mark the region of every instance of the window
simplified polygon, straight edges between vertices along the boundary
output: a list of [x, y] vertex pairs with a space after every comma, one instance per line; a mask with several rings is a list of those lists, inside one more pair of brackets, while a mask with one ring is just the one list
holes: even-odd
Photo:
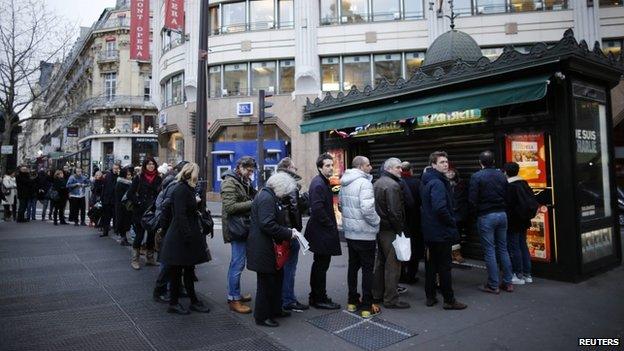
[[176, 31], [167, 30], [163, 30], [161, 34], [162, 36], [162, 49], [163, 53], [183, 44], [183, 37], [181, 33]]
[[279, 84], [280, 88], [279, 93], [290, 93], [294, 91], [295, 61], [293, 60], [281, 60], [279, 63]]
[[529, 11], [542, 10], [542, 1], [540, 0], [510, 0], [510, 11], [513, 12], [525, 12]]
[[407, 75], [406, 79], [409, 79], [414, 73], [422, 64], [424, 59], [424, 53], [422, 52], [411, 52], [405, 54], [406, 71], [406, 75]]
[[[459, 15], [470, 15], [473, 13], [472, 4], [472, 0], [454, 0], [454, 12]], [[406, 18], [407, 16], [407, 9], [406, 10]], [[407, 8], [407, 3], [406, 2], [406, 6]]]
[[322, 91], [340, 91], [340, 61], [338, 57], [331, 57], [329, 58], [322, 58], [321, 63]]
[[279, 0], [278, 4], [279, 8], [279, 28], [294, 28], [294, 13], [293, 0]]
[[142, 125], [142, 116], [138, 115], [133, 115], [132, 118], [132, 133], [136, 134], [141, 133]]
[[176, 104], [180, 104], [184, 102], [184, 98], [183, 85], [184, 78], [182, 73], [170, 77], [166, 82], [164, 88], [164, 107]]
[[224, 66], [224, 89], [227, 91], [227, 95], [246, 95], [248, 92], [248, 67], [247, 63], [242, 63], [238, 64], [230, 64]]
[[167, 162], [170, 164], [177, 164], [183, 160], [184, 160], [184, 138], [183, 134], [179, 132], [176, 132], [171, 135], [167, 144]]
[[619, 40], [604, 40], [602, 44], [602, 48], [603, 52], [607, 55], [611, 53], [616, 56], [620, 54], [621, 53], [622, 45], [622, 40], [617, 39]]
[[276, 65], [275, 61], [270, 61], [266, 62], [257, 62], [251, 63], [252, 85], [252, 94], [257, 94], [259, 90], [264, 89], [270, 91], [272, 87], [274, 92], [276, 88]]
[[370, 56], [348, 56], [343, 58], [343, 73], [344, 77], [343, 82], [343, 90], [350, 90], [352, 86], [356, 86], [361, 92], [364, 88], [364, 87], [371, 84], [371, 77]]
[[151, 75], [147, 76], [148, 75], [144, 76], [144, 85], [143, 89], [144, 95], [144, 99], [145, 101], [149, 101], [151, 96]]
[[320, 17], [321, 25], [329, 25], [338, 23], [338, 0], [320, 0]]
[[368, 21], [368, 16], [369, 12], [368, 7], [368, 0], [341, 0], [341, 23], [358, 23]]
[[209, 69], [209, 97], [220, 97], [222, 92], [221, 91], [222, 87], [221, 82], [221, 66], [211, 66]]
[[246, 30], [246, 2], [236, 2], [234, 3], [227, 3], [222, 5], [222, 17], [223, 22], [222, 33], [242, 32]]
[[155, 116], [149, 115], [143, 117], [143, 124], [144, 130], [143, 128], [144, 133], [154, 133], [156, 128], [155, 120]]
[[382, 55], [375, 55], [374, 58], [375, 85], [378, 85], [381, 81], [386, 80], [391, 83], [395, 83], [397, 79], [401, 77], [402, 73], [401, 54], [384, 54]]
[[476, 14], [502, 13], [507, 11], [506, 0], [475, 0], [476, 8]]
[[113, 100], [116, 94], [116, 73], [108, 73], [104, 74], [104, 95], [105, 97], [108, 101]]
[[106, 41], [106, 46], [105, 53], [107, 58], [113, 58], [117, 56], [116, 45], [116, 41], [114, 40], [108, 40], [110, 41]]
[[220, 26], [219, 7], [217, 6], [212, 6], [214, 7], [210, 7], [209, 22], [210, 20], [210, 32], [212, 35], [216, 35], [220, 33]]
[[115, 116], [104, 116], [103, 118], [102, 125], [105, 131], [105, 133], [110, 133], [112, 128], [113, 129], [114, 129], [116, 124], [116, 120]]
[[250, 2], [250, 29], [252, 30], [267, 29], [274, 28], [275, 23], [274, 18], [274, 0], [255, 0]]
[[374, 21], [382, 21], [397, 20], [401, 18], [400, 11], [400, 0], [374, 0], [372, 4], [373, 6], [373, 12], [372, 16]]
[[183, 74], [178, 74], [178, 75], [172, 77], [172, 103], [175, 104], [179, 104], [183, 102]]
[[621, 0], [599, 0], [599, 6], [600, 8], [604, 7], [615, 6], [622, 6], [622, 5], [624, 2]]
[[[406, 0], [404, 3], [404, 12], [405, 10], [404, 19], [417, 19], [424, 18], [423, 1], [421, 0]], [[457, 8], [457, 1], [455, 1], [455, 8]], [[462, 1], [464, 0], [459, 0]]]
[[559, 10], [563, 10], [567, 9], [567, 0], [544, 0], [544, 9], [547, 10], [551, 10], [555, 11]]

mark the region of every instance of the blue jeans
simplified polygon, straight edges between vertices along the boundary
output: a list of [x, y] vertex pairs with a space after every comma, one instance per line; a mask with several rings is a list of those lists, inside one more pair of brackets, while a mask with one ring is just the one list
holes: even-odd
[[531, 274], [531, 259], [526, 239], [526, 231], [508, 231], [507, 241], [508, 239], [508, 248], [512, 265], [513, 272], [518, 276]]
[[246, 242], [232, 241], [231, 243], [231, 258], [228, 273], [228, 300], [241, 300], [240, 277], [245, 267], [246, 261]]
[[496, 212], [483, 215], [478, 217], [477, 223], [480, 236], [480, 240], [483, 248], [485, 261], [488, 272], [488, 281], [487, 283], [490, 288], [497, 289], [499, 286], [499, 270], [497, 264], [497, 257], [500, 261], [503, 274], [503, 284], [511, 284], [512, 275], [511, 264], [507, 247], [507, 218], [505, 212]]
[[290, 255], [287, 261], [284, 266], [284, 275], [282, 289], [282, 306], [297, 302], [297, 300], [294, 291], [296, 269], [298, 261], [298, 255], [300, 247], [299, 241], [297, 239], [293, 239], [290, 243]]
[[37, 199], [36, 198], [34, 199], [29, 199], [27, 204], [26, 219], [35, 220]]

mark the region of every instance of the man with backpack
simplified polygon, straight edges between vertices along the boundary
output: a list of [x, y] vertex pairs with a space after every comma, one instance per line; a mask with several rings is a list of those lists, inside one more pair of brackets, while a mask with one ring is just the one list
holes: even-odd
[[531, 271], [531, 260], [526, 239], [526, 231], [531, 225], [531, 219], [535, 217], [539, 206], [530, 187], [526, 181], [518, 176], [519, 170], [519, 165], [515, 162], [509, 162], [504, 165], [504, 171], [506, 175], [508, 183], [506, 197], [508, 225], [507, 234], [507, 243], [513, 270], [512, 283], [520, 285], [532, 282]]

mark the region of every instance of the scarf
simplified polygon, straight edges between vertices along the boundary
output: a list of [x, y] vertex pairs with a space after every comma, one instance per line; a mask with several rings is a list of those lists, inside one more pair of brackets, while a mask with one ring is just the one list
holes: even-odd
[[152, 184], [154, 180], [158, 174], [157, 170], [150, 171], [146, 169], [142, 171], [142, 174], [145, 178], [149, 184]]
[[402, 171], [401, 173], [401, 177], [404, 178], [411, 178], [412, 176], [412, 174], [408, 171]]

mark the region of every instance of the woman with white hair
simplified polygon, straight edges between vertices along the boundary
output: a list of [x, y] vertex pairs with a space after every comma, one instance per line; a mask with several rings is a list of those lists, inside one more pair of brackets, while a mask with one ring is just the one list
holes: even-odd
[[159, 256], [159, 261], [168, 266], [170, 273], [171, 295], [168, 312], [179, 314], [189, 314], [189, 311], [178, 302], [180, 294], [181, 281], [183, 276], [185, 289], [191, 301], [190, 310], [205, 313], [211, 311], [197, 298], [194, 287], [194, 266], [208, 261], [206, 238], [199, 227], [198, 206], [194, 192], [198, 180], [199, 166], [195, 163], [187, 163], [177, 175], [177, 183], [171, 194], [172, 202], [172, 221], [167, 230]]
[[275, 250], [275, 244], [282, 244], [287, 246], [298, 230], [289, 228], [286, 223], [287, 212], [282, 208], [281, 200], [295, 190], [297, 186], [295, 180], [287, 174], [281, 172], [275, 174], [268, 179], [266, 185], [253, 200], [251, 210], [251, 223], [249, 236], [247, 240], [247, 269], [257, 272], [257, 283], [256, 300], [254, 312], [254, 317], [258, 325], [273, 327], [280, 326], [273, 318], [290, 316], [290, 313], [282, 310], [281, 301], [281, 296], [283, 277], [283, 266], [278, 268]]

